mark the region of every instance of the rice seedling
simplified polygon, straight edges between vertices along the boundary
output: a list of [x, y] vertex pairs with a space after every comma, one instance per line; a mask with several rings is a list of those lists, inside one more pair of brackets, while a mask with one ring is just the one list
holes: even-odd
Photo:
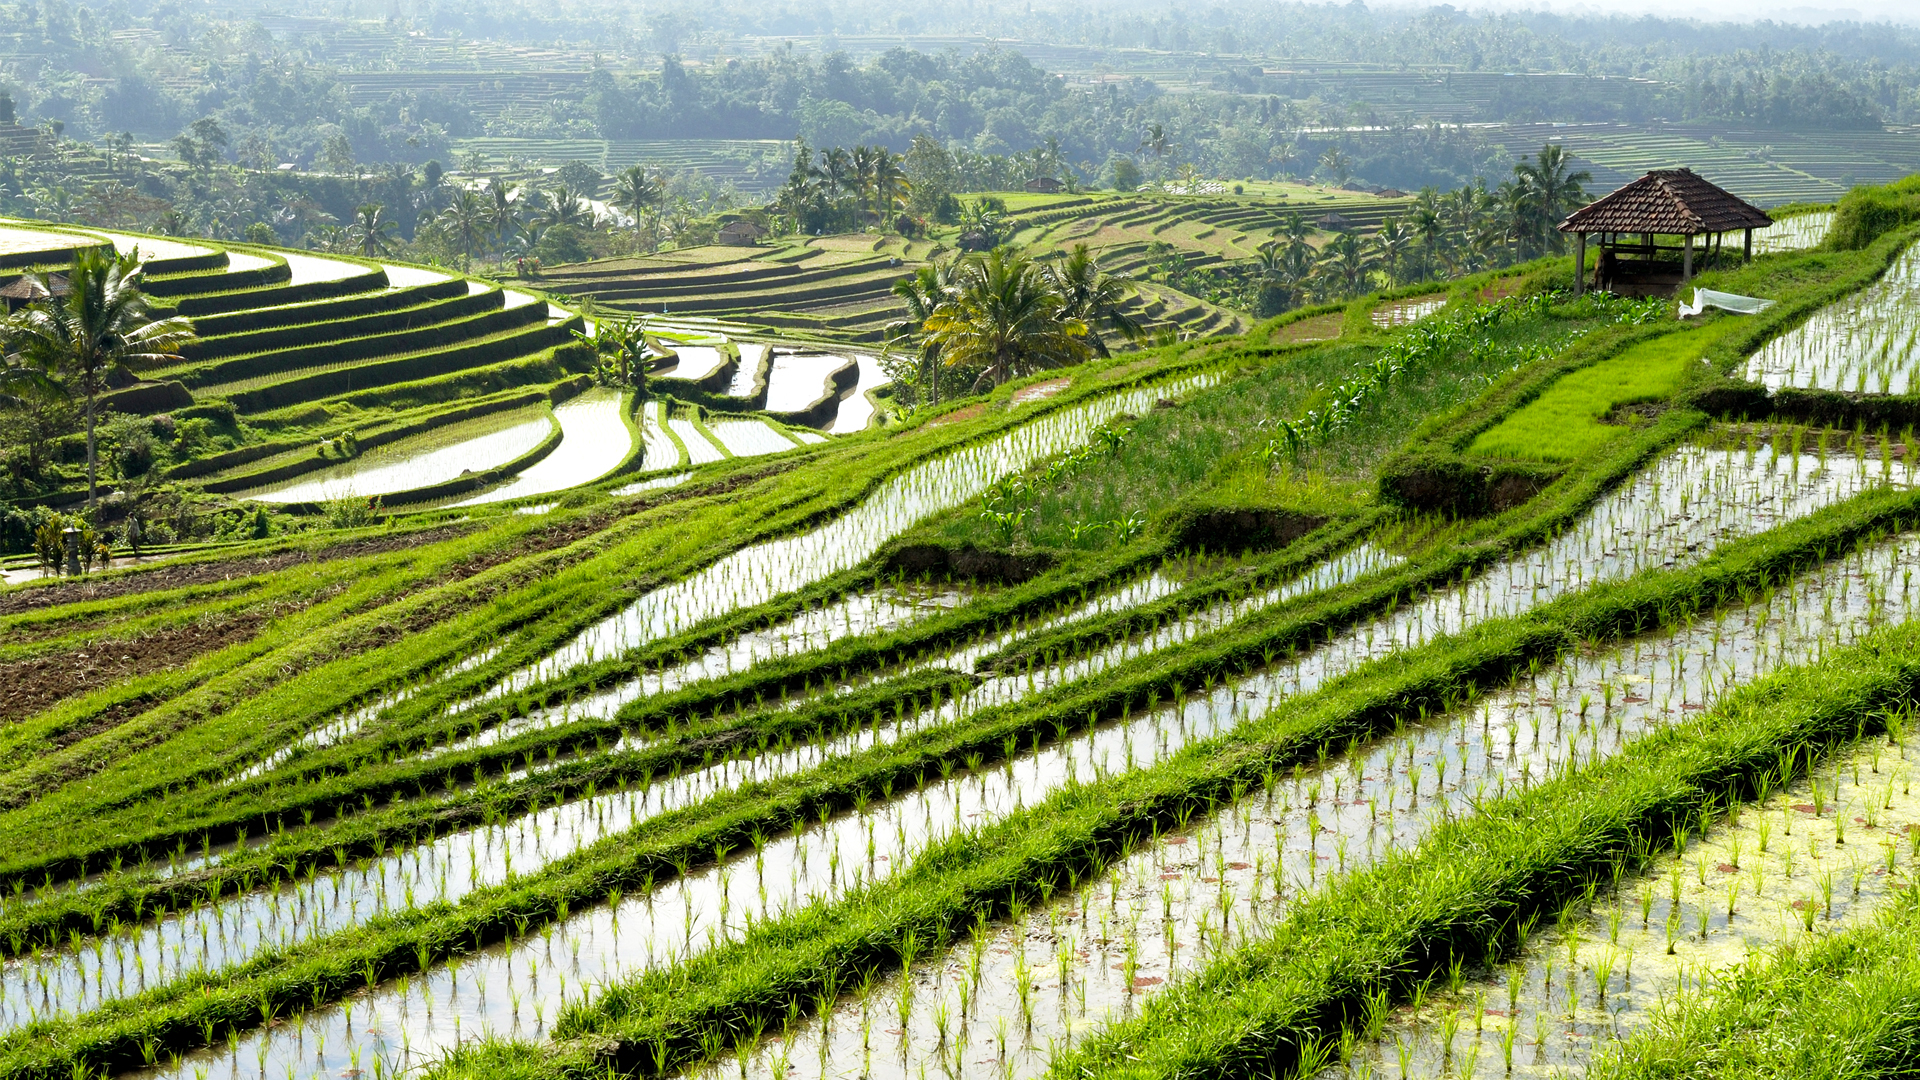
[[1920, 250], [1910, 249], [1899, 257], [1881, 280], [1817, 313], [1810, 320], [1762, 347], [1746, 365], [1746, 376], [1772, 390], [1795, 387], [1873, 394], [1908, 394], [1915, 389], [1914, 357], [1916, 338], [1920, 333]]
[[[1133, 1008], [1129, 1003], [1206, 966], [1203, 945], [1217, 938], [1257, 934], [1284, 914], [1292, 897], [1312, 889], [1325, 832], [1361, 843], [1354, 856], [1363, 865], [1415, 844], [1431, 825], [1472, 809], [1470, 775], [1518, 790], [1524, 762], [1549, 772], [1610, 755], [1636, 735], [1717, 697], [1725, 688], [1721, 657], [1739, 657], [1741, 683], [1779, 666], [1802, 662], [1823, 642], [1848, 643], [1876, 626], [1870, 594], [1850, 584], [1864, 579], [1885, 590], [1901, 568], [1920, 558], [1920, 540], [1908, 536], [1817, 571], [1762, 602], [1597, 656], [1574, 656], [1434, 728], [1415, 731], [1331, 772], [1389, 804], [1396, 814], [1385, 828], [1364, 811], [1364, 799], [1335, 797], [1323, 779], [1283, 780], [1195, 830], [1170, 834], [1127, 859], [1089, 889], [996, 927], [984, 951], [977, 942], [894, 980], [898, 993], [916, 992], [921, 1010], [954, 1001], [950, 971], [959, 969], [962, 955], [1012, 958], [1022, 941], [1059, 941], [1062, 926], [1078, 915], [1079, 940], [1091, 940], [1076, 980], [1086, 997], [1056, 997], [1032, 1011], [1029, 1003], [982, 993], [970, 1000], [971, 1016], [988, 1019], [1006, 1007], [1048, 1040], [1019, 1059], [1030, 1073], [1044, 1067], [1053, 1050]], [[1490, 717], [1517, 729], [1525, 717], [1551, 717], [1602, 673], [1626, 660], [1656, 674], [1651, 692], [1673, 677], [1676, 705], [1666, 709], [1650, 692], [1620, 704], [1602, 718], [1606, 731], [1598, 748], [1587, 749], [1579, 731], [1542, 723], [1520, 753], [1504, 760], [1480, 753], [1470, 736]], [[809, 1054], [851, 1068], [852, 1048], [835, 1041], [840, 1024], [805, 1023], [793, 1038], [819, 1046]], [[1668, 935], [1676, 951], [1708, 910], [1687, 911], [1676, 901], [1653, 933]], [[896, 1058], [917, 1061], [939, 1044], [940, 1034], [923, 1026], [903, 1025]], [[1443, 761], [1461, 774], [1419, 801], [1412, 780]], [[1537, 939], [1542, 951], [1579, 946], [1582, 939], [1562, 932]], [[1515, 1008], [1529, 1000], [1521, 967], [1514, 967], [1510, 992]], [[1574, 975], [1604, 962], [1607, 980], [1617, 984], [1614, 959], [1567, 963]], [[1810, 602], [1831, 592], [1848, 595], [1838, 616]], [[1468, 1000], [1491, 989], [1467, 983], [1468, 990], [1436, 991], [1449, 1001]], [[765, 1076], [775, 1049], [763, 1046], [749, 1075]], [[1667, 877], [1676, 893], [1682, 890], [1684, 866], [1675, 860]], [[1124, 928], [1142, 924], [1162, 926], [1158, 937], [1135, 935]], [[1610, 925], [1602, 913], [1589, 916], [1619, 939], [1618, 910]], [[1007, 971], [988, 963], [986, 983], [1009, 981]], [[1400, 1026], [1394, 1045], [1405, 1048], [1421, 1042]], [[1389, 1061], [1363, 1058], [1357, 1067], [1384, 1071]], [[1450, 1021], [1458, 1032], [1460, 1015], [1442, 1013], [1442, 1038]], [[1408, 1023], [1418, 1026], [1419, 1004], [1408, 1009]], [[1610, 945], [1587, 953], [1615, 957]], [[1631, 932], [1625, 954], [1636, 955]], [[1465, 977], [1457, 965], [1447, 981]]]

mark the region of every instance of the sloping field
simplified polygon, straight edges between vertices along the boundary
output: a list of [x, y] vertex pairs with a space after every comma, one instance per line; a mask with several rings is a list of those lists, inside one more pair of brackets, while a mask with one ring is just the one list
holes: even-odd
[[[1891, 1077], [1885, 986], [1904, 986], [1920, 807], [1908, 790], [1920, 650], [1910, 572], [1920, 561], [1920, 473], [1894, 416], [1911, 394], [1822, 391], [1855, 411], [1809, 422], [1793, 394], [1744, 377], [1763, 349], [1905, 316], [1884, 299], [1920, 229], [1906, 225], [1853, 252], [1778, 251], [1701, 284], [1779, 301], [1765, 313], [1675, 324], [1669, 304], [1558, 295], [1566, 262], [1520, 279], [1458, 281], [1449, 306], [1317, 342], [1277, 324], [1049, 372], [848, 440], [660, 398], [633, 407], [603, 389], [497, 411], [448, 450], [523, 424], [639, 432], [638, 472], [510, 513], [434, 505], [376, 527], [245, 542], [85, 579], [0, 588], [0, 666], [35, 695], [0, 732], [0, 1079], [250, 1080], [416, 1072], [434, 1080], [892, 1076], [1167, 1077], [1548, 1075], [1637, 1062], [1673, 1022], [1751, 1006], [1762, 970], [1792, 973], [1876, 1022], [1719, 1024], [1692, 1048], [1781, 1054], [1774, 1030]], [[767, 349], [769, 413], [862, 368], [860, 352]], [[1792, 957], [1834, 941], [1890, 949], [1839, 966], [1880, 980], [1800, 971]], [[586, 439], [548, 452], [556, 475], [599, 473]], [[67, 678], [53, 656], [126, 656], [110, 676]]]

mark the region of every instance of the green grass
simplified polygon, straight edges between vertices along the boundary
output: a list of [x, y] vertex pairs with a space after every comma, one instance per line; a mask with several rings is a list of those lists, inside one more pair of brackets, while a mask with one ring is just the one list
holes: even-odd
[[1011, 538], [973, 506], [920, 530], [930, 543], [1004, 548], [1008, 542], [1056, 551], [1107, 549], [1121, 542], [1115, 524], [1140, 513], [1146, 527], [1156, 527], [1193, 504], [1280, 506], [1317, 513], [1347, 513], [1374, 505], [1374, 471], [1429, 415], [1472, 399], [1510, 367], [1537, 359], [1609, 323], [1610, 317], [1596, 310], [1574, 314], [1551, 309], [1502, 321], [1472, 347], [1461, 346], [1397, 384], [1362, 419], [1294, 460], [1261, 456], [1274, 434], [1274, 418], [1295, 418], [1326, 403], [1332, 388], [1364, 369], [1396, 335], [1376, 334], [1363, 341], [1249, 350], [1274, 356], [1274, 361], [1253, 375], [1200, 394], [1178, 409], [1158, 410], [1125, 424], [1132, 433], [1118, 451], [1051, 483], [1035, 482], [1029, 516]]
[[1879, 918], [1864, 926], [1788, 944], [1715, 980], [1713, 988], [1686, 994], [1655, 1015], [1653, 1028], [1600, 1056], [1586, 1074], [1589, 1080], [1861, 1080], [1872, 1077], [1911, 1076], [1920, 1060], [1920, 893], [1910, 887], [1899, 892]]
[[1732, 317], [1723, 317], [1700, 327], [1680, 330], [1629, 346], [1614, 357], [1564, 376], [1535, 399], [1477, 438], [1468, 446], [1469, 455], [1560, 462], [1577, 460], [1619, 437], [1628, 425], [1603, 422], [1617, 407], [1664, 400], [1680, 389], [1691, 368], [1721, 336], [1738, 325]]

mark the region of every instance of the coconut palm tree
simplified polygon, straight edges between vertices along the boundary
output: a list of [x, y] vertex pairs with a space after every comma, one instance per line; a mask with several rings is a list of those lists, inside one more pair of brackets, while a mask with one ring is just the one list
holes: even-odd
[[1099, 329], [1103, 327], [1130, 341], [1137, 341], [1143, 332], [1141, 323], [1125, 311], [1124, 306], [1132, 291], [1131, 283], [1122, 275], [1104, 273], [1085, 244], [1077, 244], [1066, 256], [1045, 268], [1047, 279], [1062, 301], [1061, 317], [1079, 322], [1087, 326], [1086, 342], [1093, 352], [1103, 359], [1112, 354]]
[[1372, 245], [1386, 274], [1390, 285], [1399, 285], [1402, 279], [1402, 267], [1412, 250], [1413, 238], [1411, 231], [1403, 226], [1399, 218], [1387, 218], [1372, 239]]
[[926, 321], [926, 332], [948, 367], [980, 367], [976, 388], [993, 385], [1036, 370], [1083, 361], [1090, 351], [1084, 322], [1064, 315], [1065, 303], [1038, 265], [1009, 248], [1001, 247], [959, 264], [947, 297]]
[[822, 164], [818, 176], [827, 184], [827, 193], [830, 200], [839, 200], [860, 195], [860, 179], [853, 156], [843, 148], [836, 147], [828, 150], [822, 157]]
[[1534, 213], [1538, 215], [1539, 231], [1550, 250], [1559, 251], [1565, 241], [1557, 227], [1570, 211], [1586, 204], [1587, 199], [1582, 185], [1592, 182], [1592, 174], [1586, 170], [1571, 171], [1571, 158], [1562, 146], [1547, 142], [1534, 160], [1523, 160], [1513, 168], [1516, 178], [1531, 193]]
[[89, 507], [97, 504], [96, 401], [111, 377], [124, 370], [180, 361], [179, 350], [194, 338], [192, 323], [183, 317], [156, 318], [138, 281], [142, 265], [136, 250], [119, 255], [101, 247], [77, 254], [68, 273], [65, 296], [56, 296], [56, 284], [48, 273], [33, 277], [44, 298], [7, 319], [0, 337], [5, 343], [6, 369], [39, 371], [46, 378], [15, 377], [9, 380], [18, 386], [46, 387], [48, 380], [58, 381], [70, 396], [77, 394], [85, 398], [88, 493]]
[[885, 331], [888, 342], [911, 348], [917, 354], [928, 390], [929, 404], [938, 406], [938, 381], [940, 346], [926, 331], [927, 322], [946, 299], [952, 282], [951, 269], [954, 264], [950, 261], [923, 265], [911, 276], [895, 282], [891, 288], [892, 293], [901, 299], [906, 309], [905, 317], [888, 325]]
[[486, 201], [487, 219], [496, 243], [504, 244], [509, 236], [518, 230], [520, 223], [520, 208], [517, 201], [518, 188], [496, 177], [489, 182]]
[[349, 226], [348, 234], [354, 249], [365, 258], [376, 258], [390, 253], [393, 241], [391, 236], [397, 229], [397, 224], [386, 215], [385, 207], [378, 203], [366, 203], [358, 208], [353, 223]]
[[593, 211], [587, 202], [564, 184], [557, 184], [552, 190], [546, 193], [544, 202], [541, 206], [539, 212], [541, 222], [549, 228], [560, 225], [583, 226], [592, 224]]
[[616, 178], [608, 202], [610, 206], [631, 216], [637, 229], [646, 213], [656, 212], [665, 193], [665, 185], [647, 172], [644, 166], [636, 164], [622, 171]]
[[1156, 158], [1163, 158], [1174, 151], [1176, 145], [1167, 130], [1161, 123], [1155, 122], [1147, 125], [1138, 147], [1152, 154]]
[[903, 167], [904, 158], [884, 148], [879, 148], [872, 169], [870, 182], [876, 216], [884, 231], [890, 211], [899, 206], [903, 205], [913, 186]]
[[1441, 249], [1446, 239], [1446, 226], [1442, 211], [1442, 196], [1435, 188], [1429, 186], [1421, 189], [1409, 216], [1409, 229], [1422, 250], [1422, 275], [1429, 278], [1440, 258]]
[[1352, 172], [1352, 158], [1337, 146], [1330, 146], [1320, 155], [1319, 162], [1321, 168], [1334, 177], [1342, 187], [1348, 182]]
[[440, 226], [447, 236], [462, 252], [466, 267], [470, 268], [474, 251], [483, 245], [488, 232], [489, 218], [487, 204], [478, 193], [466, 188], [459, 188], [446, 208], [438, 217]]
[[1314, 276], [1320, 281], [1322, 290], [1333, 296], [1353, 296], [1365, 292], [1372, 272], [1377, 266], [1377, 259], [1355, 233], [1345, 232], [1338, 235], [1323, 249], [1320, 259], [1314, 270]]

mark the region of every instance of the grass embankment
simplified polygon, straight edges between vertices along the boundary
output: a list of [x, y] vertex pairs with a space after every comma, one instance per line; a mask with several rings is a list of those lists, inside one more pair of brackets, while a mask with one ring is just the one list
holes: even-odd
[[1003, 501], [1025, 508], [1025, 516], [1011, 532], [979, 514], [953, 515], [917, 532], [917, 537], [948, 546], [1003, 547], [1010, 543], [1054, 550], [1096, 550], [1119, 545], [1132, 530], [1161, 524], [1138, 515], [1140, 507], [1157, 507], [1163, 520], [1198, 507], [1283, 507], [1302, 513], [1354, 512], [1373, 503], [1373, 470], [1430, 414], [1476, 397], [1500, 373], [1558, 351], [1589, 332], [1613, 324], [1618, 313], [1591, 305], [1578, 310], [1547, 308], [1498, 320], [1483, 334], [1456, 341], [1441, 355], [1430, 357], [1367, 404], [1362, 420], [1342, 427], [1295, 457], [1272, 449], [1279, 436], [1275, 419], [1293, 419], [1331, 404], [1333, 388], [1365, 376], [1393, 336], [1375, 333], [1358, 342], [1268, 346], [1276, 361], [1258, 374], [1196, 395], [1182, 408], [1156, 411], [1131, 422], [1128, 439], [1096, 467], [1070, 472], [1061, 478], [1031, 477], [1028, 489]]
[[[1067, 786], [1032, 809], [923, 853], [904, 873], [856, 895], [754, 929], [744, 941], [602, 991], [591, 1005], [572, 1007], [556, 1027], [557, 1047], [493, 1046], [454, 1058], [449, 1072], [555, 1078], [595, 1076], [606, 1068], [645, 1073], [706, 1057], [720, 1043], [779, 1025], [787, 1001], [807, 1001], [830, 985], [846, 986], [900, 963], [903, 950], [934, 949], [1015, 904], [1073, 887], [1161, 827], [1258, 787], [1276, 771], [1471, 698], [1476, 690], [1500, 684], [1516, 670], [1583, 642], [1611, 640], [1781, 581], [1825, 551], [1876, 535], [1888, 512], [1910, 521], [1920, 506], [1915, 496], [1873, 494], [1846, 507], [1730, 547], [1695, 570], [1657, 573], [1558, 602], [1530, 616], [1486, 624], [1459, 637], [1397, 654], [1221, 737], [1200, 742], [1156, 767]], [[1541, 898], [1567, 884], [1552, 874], [1565, 855], [1510, 861], [1511, 843], [1496, 856], [1467, 861], [1463, 869], [1508, 873], [1509, 898]], [[1718, 716], [1677, 738], [1683, 752], [1609, 774], [1608, 797], [1674, 793], [1668, 777], [1681, 769], [1696, 734], [1722, 722]], [[1543, 807], [1559, 809], [1569, 832], [1603, 846], [1622, 837], [1586, 829], [1597, 811], [1591, 800], [1568, 800], [1570, 782], [1514, 811], [1518, 822], [1528, 821]], [[1385, 873], [1415, 893], [1434, 882], [1460, 883], [1452, 874], [1428, 874], [1485, 847], [1484, 836], [1443, 840], [1444, 854]], [[1418, 895], [1362, 905], [1363, 912], [1410, 918], [1432, 912]], [[1308, 971], [1322, 971], [1341, 954], [1297, 953]], [[1488, 930], [1500, 923], [1474, 912], [1464, 925]], [[1503, 820], [1499, 834], [1525, 840], [1529, 831]], [[1357, 992], [1354, 979], [1336, 979], [1327, 993]], [[1141, 1038], [1182, 1029], [1148, 1025]], [[1750, 698], [1769, 701], [1778, 680]], [[1341, 896], [1349, 904], [1363, 899], [1357, 886]], [[1397, 953], [1384, 974], [1409, 962]]]
[[1378, 868], [1342, 879], [1300, 904], [1273, 936], [1232, 952], [1055, 1065], [1054, 1076], [1082, 1075], [1081, 1069], [1116, 1077], [1268, 1075], [1323, 1056], [1344, 1024], [1365, 1023], [1370, 993], [1404, 994], [1457, 959], [1472, 966], [1509, 945], [1517, 922], [1643, 863], [1677, 831], [1712, 822], [1719, 810], [1752, 797], [1762, 781], [1775, 785], [1790, 779], [1799, 765], [1848, 740], [1884, 732], [1889, 715], [1912, 706], [1920, 661], [1920, 627], [1903, 624], [1810, 666], [1775, 674], [1726, 696], [1712, 712], [1677, 724], [1637, 742], [1615, 758], [1563, 774], [1527, 792], [1485, 805], [1475, 817], [1439, 828], [1412, 854], [1391, 856]]
[[1565, 462], [1583, 457], [1627, 431], [1626, 424], [1603, 422], [1624, 406], [1665, 401], [1682, 388], [1691, 368], [1697, 365], [1712, 344], [1736, 326], [1726, 315], [1696, 328], [1682, 328], [1631, 345], [1610, 358], [1561, 378], [1540, 396], [1473, 440], [1467, 452], [1474, 455]]
[[1591, 1080], [1845, 1080], [1912, 1075], [1920, 1065], [1920, 892], [1911, 887], [1899, 892], [1879, 918], [1865, 925], [1788, 944], [1743, 966], [1720, 974], [1713, 989], [1681, 996], [1655, 1015], [1653, 1027], [1594, 1061], [1585, 1074]]
[[[928, 431], [916, 439], [854, 440], [817, 455], [815, 468], [795, 473], [746, 464], [733, 473], [744, 479], [640, 498], [648, 508], [565, 548], [498, 564], [454, 583], [414, 592], [397, 602], [336, 622], [193, 691], [158, 704], [136, 719], [73, 750], [49, 756], [0, 780], [0, 800], [13, 806], [0, 820], [0, 847], [15, 874], [23, 861], [62, 877], [78, 869], [77, 861], [49, 855], [125, 847], [117, 837], [149, 835], [169, 797], [222, 780], [236, 768], [389, 689], [425, 681], [430, 674], [502, 642], [498, 655], [448, 683], [446, 693], [471, 693], [546, 655], [574, 634], [658, 585], [679, 579], [750, 543], [800, 531], [851, 507], [895, 473], [925, 458], [994, 437], [1035, 417], [1126, 386], [1215, 362], [1207, 353], [1110, 383], [1099, 369], [1082, 372], [1077, 389], [1040, 405]], [[689, 646], [673, 639], [640, 658], [657, 661]], [[238, 822], [229, 820], [221, 829], [229, 837]]]
[[[487, 941], [519, 936], [615, 890], [658, 881], [705, 861], [707, 853], [786, 831], [818, 816], [927, 783], [947, 767], [977, 768], [1079, 732], [1188, 687], [1210, 685], [1220, 676], [1251, 671], [1284, 649], [1310, 643], [1365, 613], [1392, 606], [1420, 582], [1402, 577], [1243, 632], [1237, 627], [1195, 642], [1178, 657], [1139, 657], [1091, 689], [1067, 688], [1017, 707], [984, 710], [959, 723], [911, 735], [899, 741], [771, 784], [751, 785], [662, 818], [502, 889], [480, 891], [453, 908], [424, 908], [328, 937], [230, 971], [225, 982], [204, 976], [181, 980], [136, 1001], [114, 1004], [81, 1024], [61, 1023], [36, 1030], [78, 1040], [73, 1052], [97, 1062], [132, 1062], [144, 1042], [173, 1047], [202, 1045], [206, 1031], [251, 1027], [262, 995], [286, 1008], [326, 1002], [366, 984], [369, 976], [422, 969]], [[1459, 665], [1437, 663], [1412, 681], [1366, 694], [1360, 720], [1337, 708], [1309, 730], [1334, 744], [1438, 707], [1458, 689]], [[1649, 452], [1617, 457], [1556, 508], [1550, 503], [1515, 533], [1534, 540], [1562, 524]], [[1558, 649], [1556, 634], [1523, 633], [1486, 653], [1473, 652], [1463, 663], [1469, 680], [1492, 666], [1495, 681], [1533, 648]], [[43, 1044], [20, 1045], [20, 1068], [35, 1076], [52, 1060]], [[1429, 564], [1430, 585], [1441, 586], [1456, 577], [1462, 564], [1449, 560]], [[1293, 737], [1283, 755], [1304, 760], [1309, 747]]]

